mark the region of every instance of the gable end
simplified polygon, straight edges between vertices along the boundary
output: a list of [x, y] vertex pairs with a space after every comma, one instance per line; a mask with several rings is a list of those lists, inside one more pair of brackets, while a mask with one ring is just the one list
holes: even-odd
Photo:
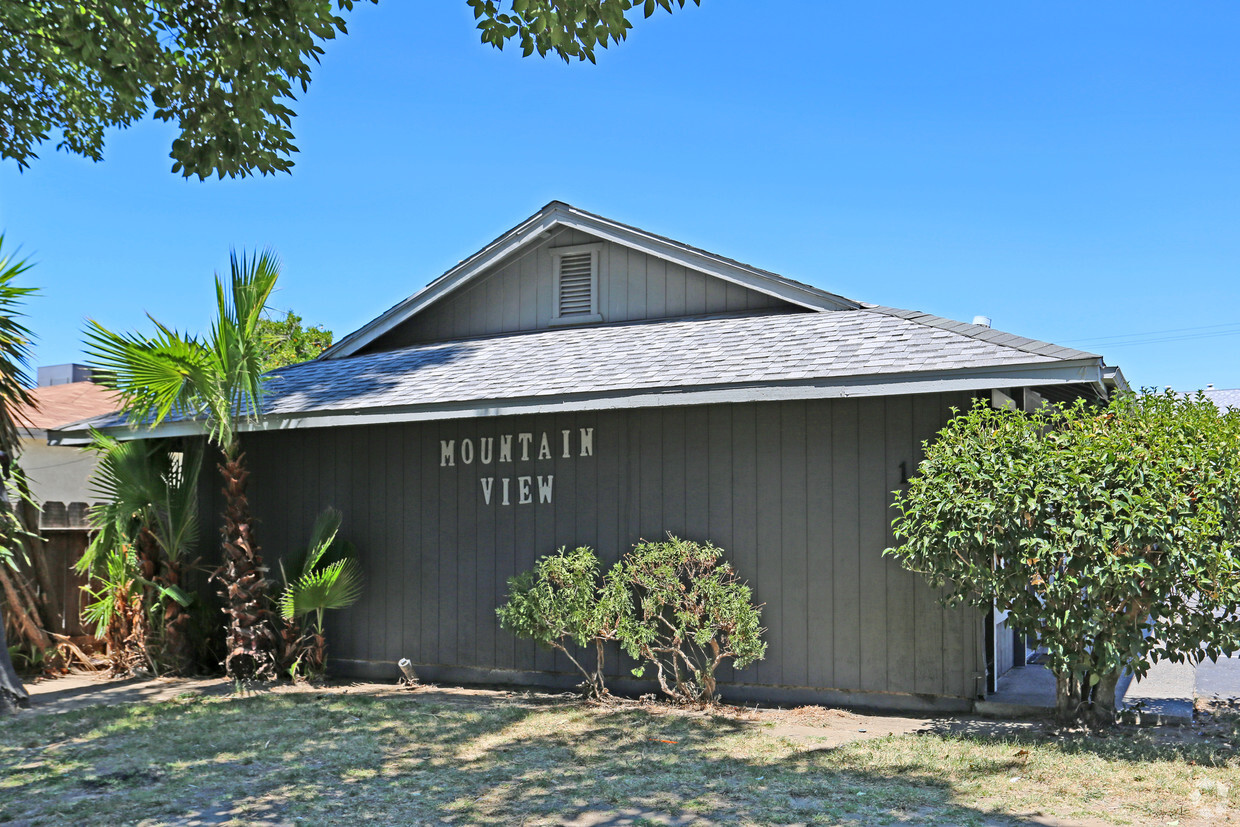
[[[699, 296], [689, 293], [708, 281], [716, 295], [699, 313], [732, 312], [740, 294], [742, 309], [777, 308], [799, 311], [857, 310], [861, 305], [848, 299], [721, 256], [596, 215], [555, 200], [422, 289], [357, 330], [345, 336], [318, 358], [327, 360], [387, 350], [414, 342], [548, 328], [554, 319], [578, 316], [572, 323], [581, 324], [586, 316], [600, 316], [607, 322], [692, 315]], [[594, 313], [559, 313], [558, 292], [553, 296], [551, 261], [546, 255], [547, 245], [553, 240], [558, 244], [603, 244], [603, 249], [595, 259]], [[504, 291], [503, 306], [487, 307], [488, 324], [445, 322], [444, 316], [461, 316], [461, 304], [480, 301], [483, 293], [492, 294], [492, 288], [480, 289], [480, 283], [495, 283], [497, 273], [534, 257], [535, 251], [547, 278], [535, 308], [522, 296], [519, 323], [509, 317], [514, 312], [511, 295]], [[667, 270], [669, 284], [690, 272], [683, 298], [668, 290], [665, 303], [655, 286], [649, 297], [650, 308], [642, 309], [643, 300], [630, 312], [608, 313], [616, 304], [618, 285], [614, 280], [605, 285], [611, 260], [629, 254], [651, 262], [650, 283], [662, 278], [660, 268]], [[534, 327], [526, 323], [527, 307], [539, 317]], [[718, 292], [728, 293], [727, 307], [719, 305]], [[666, 304], [665, 310], [650, 309]]]

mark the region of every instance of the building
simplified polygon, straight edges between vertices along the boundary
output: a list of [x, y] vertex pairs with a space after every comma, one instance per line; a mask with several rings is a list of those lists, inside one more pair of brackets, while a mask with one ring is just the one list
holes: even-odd
[[[881, 555], [890, 542], [891, 494], [917, 466], [921, 444], [976, 395], [1030, 408], [1045, 399], [1103, 398], [1124, 379], [1099, 356], [975, 325], [851, 300], [555, 201], [312, 361], [272, 372], [262, 418], [244, 434], [260, 540], [268, 558], [305, 544], [316, 514], [331, 504], [345, 513], [342, 534], [358, 546], [368, 577], [363, 599], [329, 621], [334, 668], [358, 676], [395, 677], [397, 659], [408, 656], [425, 680], [571, 686], [577, 678], [563, 659], [500, 631], [495, 616], [510, 577], [560, 546], [590, 545], [611, 561], [640, 539], [675, 534], [720, 545], [764, 606], [768, 657], [750, 669], [722, 674], [725, 698], [951, 710], [967, 709], [986, 688], [987, 675], [1014, 659], [1011, 635], [972, 608], [944, 608], [924, 581]], [[159, 433], [197, 434], [195, 424], [168, 422]], [[628, 669], [613, 658], [617, 678]]]
[[1240, 389], [1217, 389], [1211, 384], [1202, 392], [1206, 398], [1213, 402], [1220, 411], [1225, 413], [1231, 410], [1240, 410]]
[[20, 426], [21, 464], [37, 501], [41, 503], [86, 503], [90, 500], [88, 480], [95, 467], [95, 457], [79, 448], [48, 444], [48, 432], [81, 421], [114, 411], [118, 406], [114, 394], [89, 380], [89, 369], [81, 365], [69, 364], [38, 368], [38, 387], [32, 390], [34, 406], [19, 406], [13, 415]]

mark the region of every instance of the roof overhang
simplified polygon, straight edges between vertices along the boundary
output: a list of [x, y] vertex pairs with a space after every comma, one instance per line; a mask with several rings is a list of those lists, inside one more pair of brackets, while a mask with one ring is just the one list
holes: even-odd
[[336, 359], [350, 356], [439, 300], [488, 271], [496, 264], [547, 238], [560, 228], [575, 229], [601, 239], [634, 249], [811, 310], [834, 310], [859, 309], [859, 303], [784, 278], [573, 207], [561, 202], [552, 202], [526, 221], [504, 234], [412, 296], [352, 333], [348, 334], [317, 358]]
[[1117, 390], [1125, 392], [1130, 392], [1131, 388], [1122, 371], [1118, 366], [1104, 366], [1102, 381], [1107, 390]]
[[[1098, 359], [1005, 366], [961, 371], [914, 372], [825, 378], [815, 380], [624, 390], [595, 393], [463, 401], [456, 403], [358, 409], [337, 409], [268, 416], [240, 425], [241, 432], [256, 432], [516, 415], [638, 409], [643, 408], [797, 400], [856, 398], [1056, 385], [1084, 384], [1102, 388], [1106, 369]], [[120, 439], [203, 435], [202, 423], [196, 421], [166, 422], [151, 430], [118, 425], [104, 431]], [[89, 431], [50, 431], [49, 443], [61, 445], [83, 445], [89, 441]]]

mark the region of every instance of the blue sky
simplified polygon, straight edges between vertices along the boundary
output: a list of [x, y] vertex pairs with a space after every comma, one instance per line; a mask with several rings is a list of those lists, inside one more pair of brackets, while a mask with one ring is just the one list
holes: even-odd
[[599, 65], [568, 65], [480, 45], [465, 0], [419, 3], [386, 0], [353, 13], [348, 36], [330, 44], [310, 90], [295, 106], [299, 153], [292, 176], [199, 183], [169, 174], [170, 127], [148, 122], [111, 136], [103, 164], [46, 149], [28, 172], [0, 164], [0, 229], [38, 263], [27, 279], [44, 290], [30, 305], [40, 365], [79, 360], [84, 318], [118, 329], [145, 328], [144, 312], [180, 328], [202, 329], [210, 316], [211, 273], [227, 266], [228, 249], [272, 245], [286, 264], [276, 304], [344, 335], [406, 296], [550, 200], [561, 200], [855, 298], [964, 319], [989, 314], [1000, 329], [1101, 352], [1138, 385], [1240, 387], [1240, 6], [1233, 3], [1088, 2], [751, 2], [716, 0], [637, 23], [627, 42], [599, 54]]

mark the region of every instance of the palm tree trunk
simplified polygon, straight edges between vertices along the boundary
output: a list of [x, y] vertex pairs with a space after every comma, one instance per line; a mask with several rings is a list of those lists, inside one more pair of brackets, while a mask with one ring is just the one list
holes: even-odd
[[6, 637], [4, 613], [0, 609], [0, 715], [12, 712], [19, 706], [25, 707], [29, 705], [29, 697], [17, 675], [8, 652]]
[[167, 640], [160, 641], [157, 635], [152, 634], [151, 621], [155, 607], [160, 600], [159, 584], [160, 586], [161, 552], [158, 541], [147, 525], [142, 525], [138, 532], [136, 545], [139, 573], [145, 583], [133, 585], [140, 597], [137, 615], [132, 626], [132, 635], [127, 645], [130, 650], [143, 653], [141, 658], [128, 658], [139, 667], [146, 659], [154, 665], [157, 660], [163, 662]]
[[43, 652], [53, 648], [54, 644], [51, 638], [32, 616], [38, 618], [37, 607], [28, 604], [14, 584], [15, 572], [10, 572], [0, 565], [0, 587], [16, 620], [17, 629], [29, 645]]
[[233, 445], [218, 468], [223, 478], [225, 503], [222, 536], [222, 564], [211, 576], [219, 582], [229, 620], [224, 667], [229, 677], [242, 680], [273, 679], [278, 642], [268, 594], [271, 583], [266, 577], [267, 571], [253, 537], [253, 524], [245, 491], [249, 473], [244, 466], [244, 457]]
[[[165, 610], [163, 623], [165, 655], [169, 659], [172, 671], [177, 674], [184, 674], [189, 671], [192, 661], [188, 627], [190, 616], [187, 610], [177, 600], [169, 598], [165, 602]], [[167, 560], [161, 578], [162, 584], [168, 587], [180, 587], [182, 579], [181, 567], [177, 561]]]

